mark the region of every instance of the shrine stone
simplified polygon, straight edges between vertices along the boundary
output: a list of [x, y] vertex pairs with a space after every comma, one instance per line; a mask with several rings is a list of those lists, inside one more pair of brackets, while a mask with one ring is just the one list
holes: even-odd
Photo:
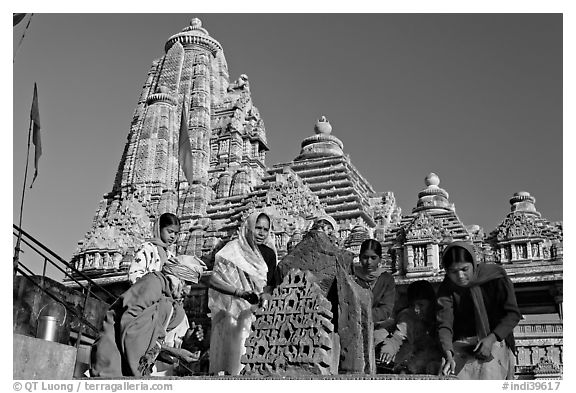
[[337, 374], [337, 357], [334, 350], [334, 328], [331, 322], [332, 315], [330, 302], [326, 299], [311, 273], [292, 268], [288, 273], [281, 284], [275, 288], [269, 301], [255, 312], [256, 319], [252, 326], [252, 330], [245, 343], [246, 351], [241, 360], [245, 366], [242, 375], [275, 376], [287, 375], [292, 376]]
[[314, 230], [308, 232], [300, 243], [287, 255], [282, 260], [278, 265], [281, 277], [288, 273], [287, 272], [293, 268], [310, 271], [315, 277], [319, 286], [327, 298], [330, 290], [335, 281], [338, 265], [342, 266], [346, 272], [351, 273], [351, 268], [354, 256], [352, 253], [340, 248], [323, 232]]
[[324, 232], [312, 230], [308, 232], [303, 239], [278, 265], [280, 275], [284, 275], [292, 269], [299, 269], [309, 271], [332, 306], [332, 322], [339, 337], [338, 341], [340, 349], [339, 362], [339, 373], [374, 373], [375, 369], [373, 338], [373, 328], [371, 311], [372, 295], [371, 291], [362, 288], [353, 281], [351, 274], [351, 266], [355, 254], [340, 248]]

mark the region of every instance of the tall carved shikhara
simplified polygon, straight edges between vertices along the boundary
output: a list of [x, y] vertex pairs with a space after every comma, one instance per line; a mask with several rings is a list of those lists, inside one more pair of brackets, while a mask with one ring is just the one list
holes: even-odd
[[[247, 192], [250, 184], [259, 182], [264, 173], [267, 144], [264, 126], [257, 109], [252, 104], [247, 77], [243, 74], [237, 83], [229, 83], [227, 64], [220, 44], [203, 28], [199, 19], [193, 19], [188, 27], [168, 39], [163, 57], [153, 62], [133, 117], [128, 138], [111, 192], [105, 195], [98, 208], [91, 229], [80, 244], [75, 262], [82, 268], [96, 259], [109, 259], [104, 255], [110, 255], [110, 266], [98, 265], [104, 267], [124, 268], [129, 262], [128, 257], [144, 238], [150, 236], [151, 222], [163, 212], [175, 212], [182, 218], [184, 230], [192, 231], [203, 224], [201, 218], [206, 217], [208, 204], [215, 196], [209, 180], [217, 173], [231, 180], [233, 191], [239, 195]], [[178, 142], [181, 112], [184, 105], [188, 108], [188, 136], [191, 144], [194, 173], [189, 185], [180, 168], [178, 158]], [[188, 232], [178, 245], [187, 252], [197, 253], [203, 245], [198, 236]], [[137, 220], [136, 225], [127, 222]], [[125, 259], [121, 263], [119, 254]]]
[[[331, 126], [324, 116], [316, 124], [314, 135], [304, 140], [300, 154], [294, 161], [267, 169], [265, 161], [268, 145], [264, 123], [257, 108], [253, 105], [248, 76], [242, 74], [236, 81], [230, 82], [226, 60], [221, 45], [203, 28], [200, 20], [195, 18], [179, 33], [169, 38], [165, 46], [165, 55], [152, 63], [133, 117], [128, 138], [111, 192], [105, 195], [98, 206], [91, 228], [80, 243], [71, 263], [87, 274], [99, 277], [102, 284], [122, 281], [136, 248], [151, 234], [152, 221], [164, 212], [175, 212], [182, 220], [182, 233], [177, 243], [179, 253], [206, 255], [219, 243], [233, 237], [240, 222], [252, 210], [265, 208], [273, 215], [272, 230], [281, 256], [289, 242], [300, 237], [315, 216], [328, 213], [340, 222], [340, 236], [345, 237], [358, 225], [365, 227], [386, 226], [395, 212], [399, 220], [399, 211], [391, 194], [378, 195], [344, 155], [342, 142], [331, 134]], [[193, 160], [193, 177], [189, 184], [179, 165], [178, 148], [181, 113], [184, 104], [189, 114], [187, 125]]]

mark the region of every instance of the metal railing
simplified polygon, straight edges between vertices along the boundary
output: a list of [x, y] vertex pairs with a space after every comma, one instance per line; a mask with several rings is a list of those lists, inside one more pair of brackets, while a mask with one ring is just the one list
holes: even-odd
[[[96, 283], [89, 277], [77, 269], [18, 226], [13, 223], [13, 235], [44, 260], [40, 284], [32, 277], [36, 275], [18, 259], [18, 254], [15, 258], [15, 262], [14, 270], [19, 273], [37, 287], [45, 294], [66, 308], [66, 310], [76, 317], [80, 323], [76, 343], [77, 349], [82, 339], [82, 332], [84, 325], [97, 333], [99, 329], [94, 326], [85, 316], [85, 311], [87, 304], [89, 298], [93, 298], [105, 303], [112, 304], [117, 298], [117, 297]], [[83, 295], [83, 303], [80, 310], [71, 306], [64, 300], [59, 298], [45, 288], [46, 268], [48, 264], [54, 267], [70, 279], [74, 281], [78, 284]], [[93, 292], [96, 288], [100, 294], [104, 294], [108, 299], [104, 299]], [[15, 252], [20, 254], [20, 249]]]

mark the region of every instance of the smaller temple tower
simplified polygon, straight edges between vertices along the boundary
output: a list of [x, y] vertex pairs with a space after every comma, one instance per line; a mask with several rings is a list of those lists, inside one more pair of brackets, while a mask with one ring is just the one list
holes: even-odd
[[439, 187], [440, 179], [435, 173], [430, 173], [425, 179], [426, 187], [418, 193], [417, 205], [412, 209], [412, 213], [403, 217], [399, 223], [391, 228], [386, 234], [383, 244], [388, 248], [392, 263], [393, 270], [398, 274], [407, 278], [419, 278], [439, 275], [441, 271], [440, 260], [440, 254], [442, 249], [446, 244], [456, 240], [471, 240], [471, 235], [456, 214], [454, 204], [449, 202], [449, 194], [443, 189]]
[[534, 261], [545, 261], [562, 260], [563, 256], [562, 245], [562, 227], [557, 224], [551, 223], [541, 217], [535, 206], [536, 199], [527, 192], [521, 191], [515, 193], [510, 200], [511, 211], [495, 230], [491, 233], [487, 240], [494, 249], [494, 260], [503, 264], [518, 263], [528, 263]]
[[[325, 116], [321, 116], [314, 125], [314, 134], [304, 139], [301, 143], [301, 149], [299, 154], [292, 162], [275, 164], [269, 173], [276, 173], [288, 167], [296, 173], [325, 206], [326, 213], [333, 217], [337, 221], [339, 228], [338, 237], [343, 244], [351, 234], [353, 228], [360, 226], [370, 233], [377, 225], [382, 232], [395, 220], [399, 219], [400, 208], [397, 206], [392, 192], [376, 193], [371, 185], [361, 174], [352, 163], [350, 157], [344, 153], [344, 145], [342, 141], [332, 134], [332, 126]], [[354, 240], [350, 239], [347, 243], [352, 250], [360, 246]]]

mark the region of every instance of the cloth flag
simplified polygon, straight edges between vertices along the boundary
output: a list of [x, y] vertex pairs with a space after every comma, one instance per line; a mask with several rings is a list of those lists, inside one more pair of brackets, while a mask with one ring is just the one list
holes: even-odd
[[26, 13], [13, 13], [13, 27], [20, 23], [24, 18], [26, 15]]
[[192, 150], [190, 142], [188, 135], [188, 117], [186, 108], [185, 99], [182, 110], [180, 129], [179, 138], [179, 161], [185, 176], [189, 184], [192, 184], [193, 175], [192, 154]]
[[32, 137], [35, 148], [34, 162], [35, 166], [35, 171], [33, 179], [30, 188], [31, 188], [38, 174], [38, 167], [39, 159], [42, 153], [41, 139], [40, 132], [40, 122], [38, 102], [37, 87], [35, 82], [34, 89], [34, 93], [30, 116], [31, 120], [33, 124], [33, 133]]

